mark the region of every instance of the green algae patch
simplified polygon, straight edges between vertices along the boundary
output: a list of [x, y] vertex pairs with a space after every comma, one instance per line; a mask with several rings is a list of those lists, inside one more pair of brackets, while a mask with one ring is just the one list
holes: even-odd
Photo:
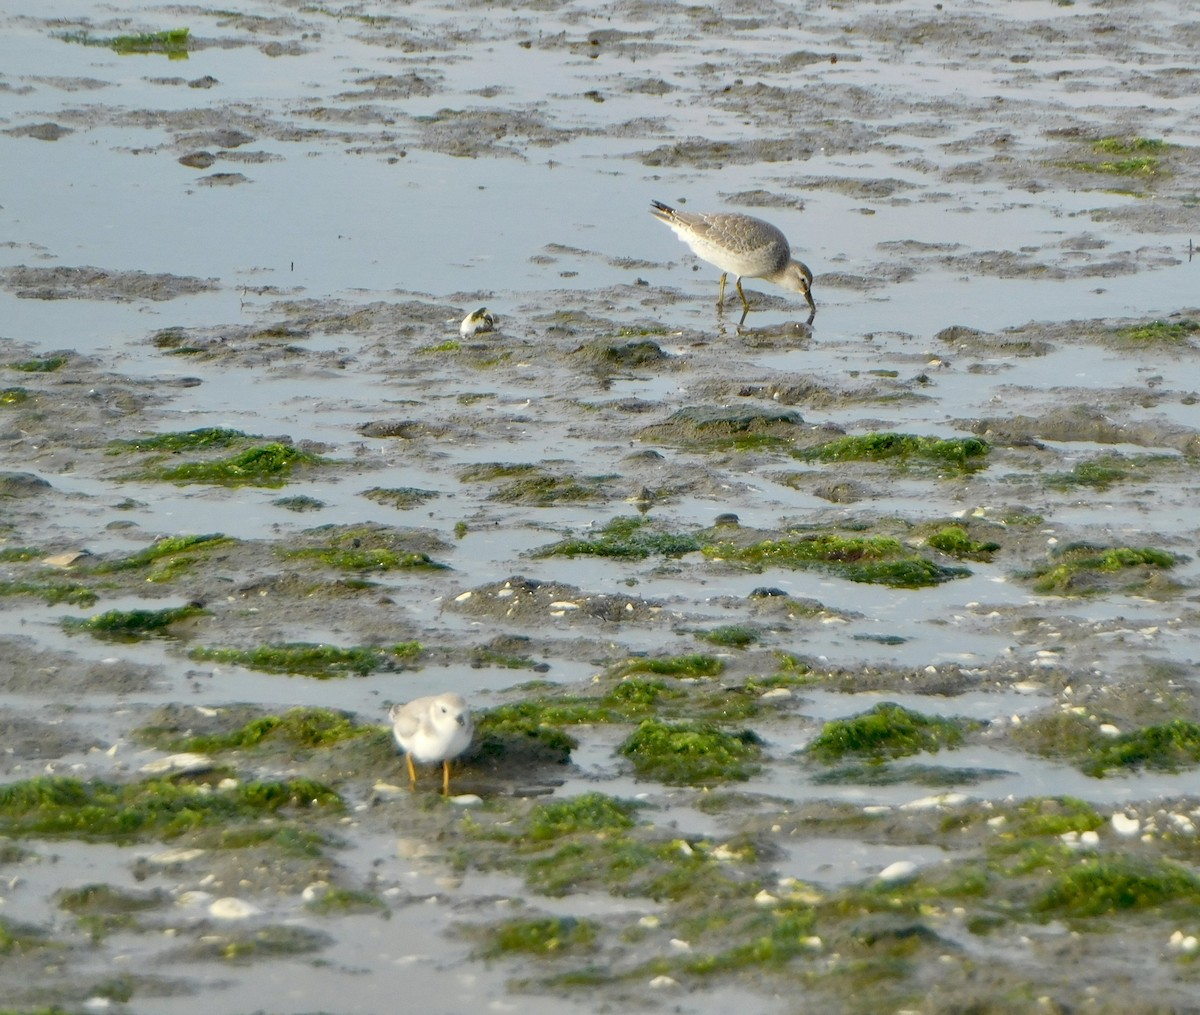
[[484, 930], [485, 943], [482, 953], [485, 958], [494, 958], [510, 954], [545, 956], [595, 951], [599, 925], [592, 921], [565, 916], [534, 919], [517, 919], [505, 921]]
[[324, 678], [344, 676], [350, 674], [362, 676], [379, 671], [395, 671], [413, 668], [424, 649], [419, 642], [411, 641], [384, 647], [362, 646], [343, 648], [326, 644], [301, 642], [263, 645], [250, 649], [196, 647], [187, 654], [195, 661], [212, 662], [222, 665], [237, 665], [263, 672]]
[[632, 657], [613, 666], [610, 671], [611, 675], [619, 677], [634, 673], [647, 673], [679, 679], [705, 678], [719, 676], [726, 668], [723, 660], [715, 656], [704, 654], [687, 654], [678, 656], [656, 657]]
[[701, 547], [705, 556], [717, 561], [728, 561], [760, 569], [775, 566], [824, 571], [853, 582], [879, 584], [901, 588], [920, 588], [967, 576], [971, 572], [965, 568], [940, 565], [908, 550], [896, 539], [889, 537], [846, 537], [829, 534], [792, 539], [770, 539], [746, 545], [722, 542]]
[[1130, 478], [1131, 472], [1124, 464], [1120, 456], [1102, 456], [1096, 459], [1077, 463], [1069, 472], [1059, 472], [1048, 474], [1044, 481], [1047, 486], [1055, 489], [1066, 490], [1078, 487], [1086, 487], [1099, 490], [1105, 490], [1115, 483]]
[[166, 751], [209, 754], [230, 751], [247, 751], [266, 745], [285, 745], [290, 748], [308, 751], [326, 748], [378, 733], [378, 726], [356, 724], [349, 713], [319, 708], [296, 708], [279, 715], [266, 715], [251, 720], [235, 729], [207, 734], [181, 736], [177, 728], [145, 727], [135, 732], [139, 742], [150, 744]]
[[1096, 139], [1091, 142], [1093, 150], [1103, 153], [1119, 155], [1125, 155], [1150, 152], [1156, 153], [1168, 150], [1171, 146], [1163, 140], [1139, 137], [1127, 137], [1110, 136]]
[[214, 551], [232, 546], [236, 541], [232, 538], [219, 533], [168, 537], [158, 540], [144, 549], [128, 556], [102, 561], [88, 569], [86, 573], [101, 575], [134, 571], [145, 571], [145, 581], [156, 583], [168, 582], [185, 572]]
[[579, 703], [566, 703], [560, 708], [528, 702], [500, 706], [476, 717], [474, 741], [467, 755], [468, 759], [488, 762], [494, 766], [520, 762], [532, 764], [566, 764], [579, 742], [557, 726], [581, 722], [598, 721], [588, 717], [594, 714], [596, 707]]
[[15, 406], [27, 403], [31, 397], [27, 389], [20, 387], [9, 387], [0, 390], [0, 406]]
[[1038, 797], [1017, 802], [1012, 808], [1004, 812], [1006, 822], [999, 836], [1008, 844], [1020, 847], [1030, 839], [1042, 837], [1057, 837], [1097, 830], [1106, 824], [1106, 818], [1089, 803], [1074, 797]]
[[374, 487], [362, 492], [361, 496], [376, 503], [401, 510], [405, 510], [420, 506], [430, 500], [441, 495], [436, 491], [410, 487], [396, 488], [386, 488]]
[[663, 422], [643, 428], [638, 434], [639, 440], [701, 450], [751, 451], [784, 447], [792, 444], [803, 421], [799, 413], [790, 410], [732, 406], [689, 406], [676, 411]]
[[190, 30], [185, 28], [103, 37], [92, 36], [86, 31], [59, 33], [56, 37], [63, 41], [88, 46], [108, 48], [121, 55], [140, 54], [163, 54], [173, 59], [187, 59]]
[[470, 664], [473, 668], [494, 667], [506, 669], [528, 669], [543, 673], [550, 668], [547, 664], [539, 662], [530, 654], [532, 647], [531, 639], [525, 636], [509, 635], [498, 635], [485, 644], [472, 647], [469, 653]]
[[196, 617], [208, 615], [208, 611], [197, 605], [186, 605], [181, 607], [152, 610], [110, 611], [88, 618], [67, 617], [61, 621], [62, 628], [69, 633], [86, 633], [103, 640], [122, 641], [136, 641], [148, 636], [169, 635], [173, 625]]
[[330, 525], [305, 533], [314, 539], [313, 545], [280, 549], [280, 554], [289, 559], [314, 560], [337, 570], [363, 572], [415, 569], [430, 570], [446, 570], [449, 566], [435, 560], [426, 551], [413, 548], [414, 536], [410, 533], [379, 527], [362, 526], [349, 528], [340, 528]]
[[606, 497], [606, 485], [615, 477], [610, 475], [587, 477], [553, 473], [539, 466], [527, 464], [484, 463], [460, 470], [459, 476], [460, 482], [500, 482], [498, 488], [488, 495], [488, 499], [496, 502], [537, 506], [548, 506], [560, 503], [575, 503], [595, 501]]
[[967, 529], [960, 525], [948, 525], [934, 532], [926, 538], [926, 543], [931, 547], [956, 558], [978, 561], [990, 561], [995, 553], [1001, 548], [1000, 544], [990, 541], [982, 541], [973, 539]]
[[638, 332], [631, 332], [620, 336], [635, 339], [624, 343], [615, 343], [602, 338], [585, 344], [571, 351], [571, 357], [594, 371], [609, 372], [632, 370], [659, 365], [671, 359], [654, 340], [638, 336]]
[[1014, 731], [1014, 740], [1024, 748], [1042, 756], [1057, 758], [1067, 761], [1089, 776], [1099, 778], [1117, 772], [1146, 769], [1168, 772], [1176, 772], [1200, 765], [1200, 723], [1182, 719], [1147, 726], [1114, 735], [1103, 733], [1095, 722], [1071, 712], [1032, 717]]
[[793, 452], [797, 458], [826, 462], [865, 461], [903, 464], [920, 463], [951, 467], [959, 471], [973, 471], [986, 467], [990, 446], [987, 441], [977, 438], [940, 438], [890, 432], [877, 432], [856, 436], [848, 436], [809, 449]]
[[107, 447], [107, 454], [118, 454], [126, 452], [153, 452], [177, 454], [188, 451], [205, 450], [213, 448], [225, 448], [257, 438], [238, 430], [212, 427], [205, 427], [189, 431], [167, 432], [134, 439], [110, 441]]
[[500, 705], [485, 714], [485, 726], [500, 731], [523, 732], [576, 725], [606, 724], [636, 721], [652, 716], [665, 707], [688, 708], [695, 704], [687, 692], [675, 684], [635, 677], [625, 677], [600, 696], [562, 695], [540, 699], [532, 699]]
[[603, 723], [618, 721], [621, 717], [615, 714], [598, 698], [567, 696], [539, 701], [529, 700], [499, 705], [486, 713], [490, 726], [496, 729], [537, 727]]
[[1148, 593], [1158, 589], [1170, 589], [1163, 573], [1179, 564], [1179, 558], [1169, 552], [1151, 547], [1100, 547], [1086, 543], [1072, 543], [1055, 550], [1047, 563], [1019, 575], [1032, 581], [1034, 590], [1039, 593], [1063, 596], [1085, 596], [1117, 591], [1128, 593]]
[[745, 649], [762, 639], [760, 633], [743, 625], [726, 625], [696, 633], [697, 637], [720, 647]]
[[1153, 320], [1144, 324], [1122, 327], [1115, 330], [1114, 337], [1119, 343], [1137, 347], [1152, 346], [1189, 346], [1193, 337], [1200, 333], [1200, 322], [1189, 318], [1176, 321]]
[[131, 892], [106, 884], [90, 884], [74, 889], [61, 889], [55, 893], [54, 900], [59, 908], [74, 915], [78, 926], [90, 935], [92, 944], [99, 944], [112, 933], [137, 931], [143, 928], [139, 918], [142, 914], [170, 907], [173, 901], [168, 892], [158, 889], [148, 892]]
[[1092, 775], [1104, 774], [1111, 770], [1148, 769], [1172, 772], [1200, 765], [1200, 723], [1180, 719], [1167, 723], [1148, 726], [1117, 735], [1091, 754], [1082, 768], [1085, 773]]
[[296, 495], [276, 499], [272, 502], [275, 506], [298, 513], [319, 510], [327, 506], [323, 500], [306, 495]]
[[446, 340], [435, 345], [420, 346], [415, 351], [419, 354], [425, 355], [447, 353], [458, 353], [462, 351], [462, 344], [457, 340]]
[[1168, 171], [1162, 164], [1162, 157], [1170, 152], [1173, 146], [1160, 139], [1137, 137], [1117, 137], [1113, 136], [1091, 140], [1090, 145], [1096, 159], [1061, 160], [1055, 164], [1062, 168], [1106, 175], [1133, 177], [1153, 177], [1163, 175]]
[[806, 750], [806, 754], [815, 760], [826, 763], [840, 762], [848, 756], [863, 756], [881, 760], [906, 756], [924, 752], [935, 753], [943, 748], [952, 749], [961, 745], [968, 724], [963, 721], [928, 716], [886, 701], [867, 711], [843, 720], [828, 721]]
[[732, 781], [746, 781], [760, 770], [761, 740], [751, 731], [728, 733], [709, 723], [688, 722], [666, 723], [652, 718], [642, 722], [618, 748], [619, 753], [630, 760], [638, 776], [674, 785], [702, 785]]
[[1005, 770], [970, 767], [964, 768], [935, 765], [908, 764], [900, 765], [880, 760], [871, 760], [839, 765], [816, 774], [812, 780], [815, 785], [862, 785], [871, 786], [916, 785], [935, 789], [976, 785], [993, 779], [1002, 778], [1012, 773]]
[[527, 825], [527, 835], [530, 842], [544, 842], [583, 832], [612, 832], [629, 830], [636, 824], [635, 814], [643, 807], [640, 803], [614, 798], [595, 791], [577, 797], [539, 805], [531, 812]]
[[158, 540], [150, 546], [129, 556], [103, 561], [91, 568], [90, 572], [96, 574], [106, 574], [130, 571], [146, 571], [145, 580], [156, 583], [170, 581], [189, 569], [199, 560], [216, 550], [234, 545], [235, 540], [220, 533], [169, 537]]
[[319, 931], [297, 926], [268, 925], [241, 929], [214, 929], [180, 948], [174, 955], [179, 960], [197, 962], [223, 961], [229, 963], [245, 964], [270, 958], [309, 955], [329, 947], [333, 940], [330, 936]]
[[69, 361], [69, 357], [65, 355], [58, 355], [46, 358], [12, 362], [5, 364], [7, 369], [25, 373], [48, 373], [57, 371]]
[[649, 519], [634, 517], [619, 517], [611, 520], [593, 536], [568, 539], [534, 550], [534, 558], [554, 556], [580, 556], [589, 555], [619, 559], [638, 560], [653, 556], [677, 557], [699, 550], [701, 541], [693, 535], [667, 532], [658, 529]]
[[1076, 463], [1070, 471], [1049, 473], [1042, 479], [1046, 486], [1055, 490], [1068, 491], [1079, 488], [1106, 490], [1114, 484], [1125, 481], [1148, 481], [1152, 479], [1155, 466], [1169, 466], [1179, 463], [1177, 458], [1164, 455], [1142, 455], [1127, 457], [1115, 454], [1105, 454], [1092, 459]]
[[719, 940], [738, 942], [727, 947], [692, 955], [679, 961], [682, 972], [700, 976], [744, 973], [748, 970], [777, 969], [804, 955], [811, 955], [820, 948], [819, 942], [814, 945], [813, 938], [817, 923], [817, 911], [810, 905], [787, 904], [774, 907], [768, 912], [739, 913], [720, 928]]
[[376, 895], [368, 891], [335, 887], [331, 886], [305, 903], [305, 909], [320, 915], [327, 916], [336, 914], [341, 915], [354, 913], [387, 912], [387, 905]]
[[341, 799], [332, 789], [307, 779], [241, 783], [227, 790], [166, 779], [152, 779], [125, 785], [96, 780], [86, 781], [60, 777], [40, 777], [0, 787], [0, 834], [16, 837], [63, 838], [121, 843], [174, 839], [190, 832], [212, 829], [220, 833], [213, 843], [219, 843], [230, 826], [260, 821], [292, 809], [342, 809]]
[[746, 894], [746, 884], [740, 872], [731, 875], [729, 867], [754, 861], [753, 848], [725, 849], [714, 858], [715, 846], [705, 841], [651, 838], [651, 827], [634, 824], [639, 805], [592, 792], [579, 798], [535, 805], [523, 819], [501, 821], [486, 825], [468, 819], [463, 831], [476, 839], [500, 842], [510, 847], [491, 854], [500, 868], [518, 872], [534, 892], [557, 897], [572, 893], [603, 890], [622, 897], [645, 897], [693, 906], [702, 911]]
[[1166, 860], [1119, 856], [1086, 859], [1061, 874], [1033, 903], [1032, 910], [1045, 917], [1090, 917], [1105, 916], [1124, 911], [1167, 908], [1191, 914], [1200, 902], [1200, 876], [1190, 869]]
[[272, 488], [284, 485], [298, 468], [314, 468], [332, 464], [328, 459], [282, 442], [273, 442], [264, 445], [248, 448], [226, 459], [196, 461], [158, 468], [150, 468], [123, 478], [169, 482], [179, 485], [204, 484], [232, 487], [251, 486]]
[[[64, 945], [49, 938], [45, 931], [40, 928], [0, 917], [0, 956], [24, 955], [43, 949], [62, 949]], [[57, 1008], [47, 1008], [31, 1012], [34, 1015], [67, 1015], [65, 1010]], [[30, 1010], [0, 1009], [0, 1015], [30, 1015]]]
[[38, 598], [51, 605], [66, 604], [82, 607], [91, 607], [99, 598], [94, 590], [82, 584], [69, 582], [48, 581], [9, 580], [0, 582], [0, 597], [13, 596], [28, 596]]

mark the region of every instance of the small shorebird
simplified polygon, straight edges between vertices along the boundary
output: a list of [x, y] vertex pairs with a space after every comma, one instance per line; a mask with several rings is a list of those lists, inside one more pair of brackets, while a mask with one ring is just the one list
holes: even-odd
[[722, 270], [718, 308], [723, 307], [727, 273], [735, 273], [737, 290], [743, 304], [742, 322], [750, 309], [741, 284], [742, 277], [761, 278], [804, 296], [810, 308], [809, 324], [815, 316], [816, 308], [811, 294], [812, 272], [805, 264], [792, 258], [789, 244], [783, 233], [768, 222], [738, 213], [695, 213], [680, 211], [657, 201], [652, 201], [652, 214], [665, 223], [688, 245], [697, 256]]
[[465, 338], [471, 337], [475, 335], [493, 331], [498, 323], [496, 318], [486, 307], [482, 307], [464, 317], [460, 325], [460, 335]]
[[474, 728], [468, 707], [461, 695], [453, 692], [419, 698], [404, 704], [393, 705], [389, 712], [395, 738], [401, 748], [405, 751], [411, 787], [415, 788], [416, 780], [414, 760], [423, 764], [441, 761], [443, 766], [443, 794], [449, 791], [449, 761], [466, 751], [471, 741]]

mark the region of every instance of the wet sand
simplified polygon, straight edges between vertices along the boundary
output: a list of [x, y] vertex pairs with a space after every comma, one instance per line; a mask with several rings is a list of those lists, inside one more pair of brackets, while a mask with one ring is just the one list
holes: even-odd
[[[1186, 1012], [1194, 996], [1195, 913], [1152, 899], [1088, 915], [1052, 900], [1073, 869], [1115, 871], [1145, 893], [1175, 871], [1196, 876], [1196, 768], [1137, 765], [1099, 777], [1067, 750], [1066, 733], [1107, 737], [1198, 720], [1196, 551], [1198, 134], [1194, 60], [1200, 26], [1169, 5], [983, 3], [962, 11], [913, 4], [694, 8], [630, 2], [601, 17], [571, 5], [367, 8], [126, 6], [101, 15], [68, 3], [3, 15], [0, 110], [6, 244], [0, 250], [0, 486], [5, 502], [0, 678], [6, 784], [44, 777], [139, 784], [183, 737], [218, 736], [296, 707], [341, 710], [360, 731], [337, 745], [282, 741], [206, 752], [208, 768], [177, 777], [219, 796], [254, 782], [310, 779], [336, 790], [344, 808], [288, 805], [263, 821], [288, 835], [237, 846], [200, 827], [168, 833], [37, 833], [8, 813], [0, 991], [17, 1011], [43, 1010], [377, 1012], [404, 996], [442, 1013], [513, 1003], [533, 1012], [633, 1010], [1027, 1011]], [[578, 741], [566, 762], [551, 744], [482, 739], [455, 772], [456, 802], [441, 800], [433, 772], [415, 794], [383, 727], [388, 704], [453, 688], [488, 711], [604, 704], [654, 682], [630, 660], [711, 657], [715, 672], [657, 679], [654, 717], [753, 732], [761, 753], [747, 780], [690, 785], [642, 776], [619, 750], [643, 713], [556, 725]], [[801, 297], [747, 279], [751, 314], [716, 312], [717, 277], [647, 213], [652, 198], [696, 210], [734, 209], [776, 222], [814, 272], [814, 323]], [[602, 855], [565, 891], [531, 866], [544, 807], [594, 793], [644, 803], [633, 825], [570, 838], [573, 847], [626, 841], [649, 871], [711, 892], [602, 875]], [[836, 776], [803, 753], [829, 723], [886, 702], [964, 723], [961, 746]], [[751, 548], [828, 536], [892, 541], [943, 577], [928, 587], [894, 586], [745, 555]], [[204, 654], [300, 642], [393, 653], [330, 679], [266, 671]], [[981, 460], [821, 457], [837, 439], [884, 433], [987, 443]], [[295, 458], [274, 485], [199, 481], [167, 471], [272, 444]], [[113, 641], [62, 626], [66, 617], [198, 606], [160, 636]], [[695, 547], [620, 556], [548, 554], [562, 540], [597, 541], [614, 519]], [[186, 59], [81, 43], [187, 26]], [[128, 443], [205, 428], [238, 431], [225, 446], [141, 448]], [[1125, 548], [1162, 554], [1067, 576], [1049, 573], [1086, 553]], [[496, 947], [500, 927], [553, 919], [551, 944]], [[128, 564], [166, 539], [218, 535], [197, 549]], [[459, 320], [486, 305], [497, 330], [462, 337]], [[118, 899], [91, 909], [69, 893], [107, 884]], [[889, 901], [879, 873], [911, 861]]]

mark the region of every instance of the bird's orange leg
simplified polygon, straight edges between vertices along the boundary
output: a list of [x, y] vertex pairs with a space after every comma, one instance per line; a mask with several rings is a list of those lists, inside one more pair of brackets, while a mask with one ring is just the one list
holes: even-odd
[[449, 759], [443, 759], [443, 795], [448, 795], [449, 791], [450, 775], [450, 768]]
[[727, 278], [727, 273], [723, 273], [720, 280], [720, 285], [718, 303], [717, 305], [719, 309], [723, 308], [724, 291]]
[[416, 774], [411, 754], [406, 754], [406, 758], [408, 770], [410, 777], [410, 788], [415, 790], [416, 782]]

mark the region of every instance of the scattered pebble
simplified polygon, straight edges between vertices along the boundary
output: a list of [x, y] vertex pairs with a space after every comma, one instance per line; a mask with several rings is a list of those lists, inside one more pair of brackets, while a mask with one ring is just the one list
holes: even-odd
[[238, 920], [245, 919], [259, 914], [261, 910], [252, 904], [233, 897], [223, 897], [212, 902], [208, 908], [210, 915], [217, 919], [228, 920]]
[[1119, 835], [1127, 837], [1135, 835], [1141, 830], [1141, 821], [1136, 817], [1130, 817], [1122, 812], [1114, 812], [1111, 817], [1111, 824], [1114, 831]]
[[917, 865], [911, 861], [902, 860], [892, 863], [879, 872], [876, 879], [885, 883], [893, 883], [902, 881], [913, 877], [917, 870]]
[[1169, 946], [1172, 950], [1187, 954], [1194, 954], [1200, 946], [1200, 942], [1196, 935], [1185, 935], [1182, 931], [1176, 930], [1172, 934], [1169, 940]]
[[150, 855], [147, 859], [150, 863], [161, 866], [165, 866], [183, 863], [188, 863], [204, 855], [206, 851], [198, 848], [182, 848], [162, 851]]
[[151, 761], [141, 766], [140, 772], [151, 775], [193, 773], [203, 772], [211, 770], [214, 766], [213, 760], [207, 756], [195, 753], [178, 753]]
[[932, 809], [945, 806], [955, 806], [967, 800], [967, 795], [960, 793], [947, 793], [934, 796], [921, 797], [900, 805], [901, 810], [921, 810]]

